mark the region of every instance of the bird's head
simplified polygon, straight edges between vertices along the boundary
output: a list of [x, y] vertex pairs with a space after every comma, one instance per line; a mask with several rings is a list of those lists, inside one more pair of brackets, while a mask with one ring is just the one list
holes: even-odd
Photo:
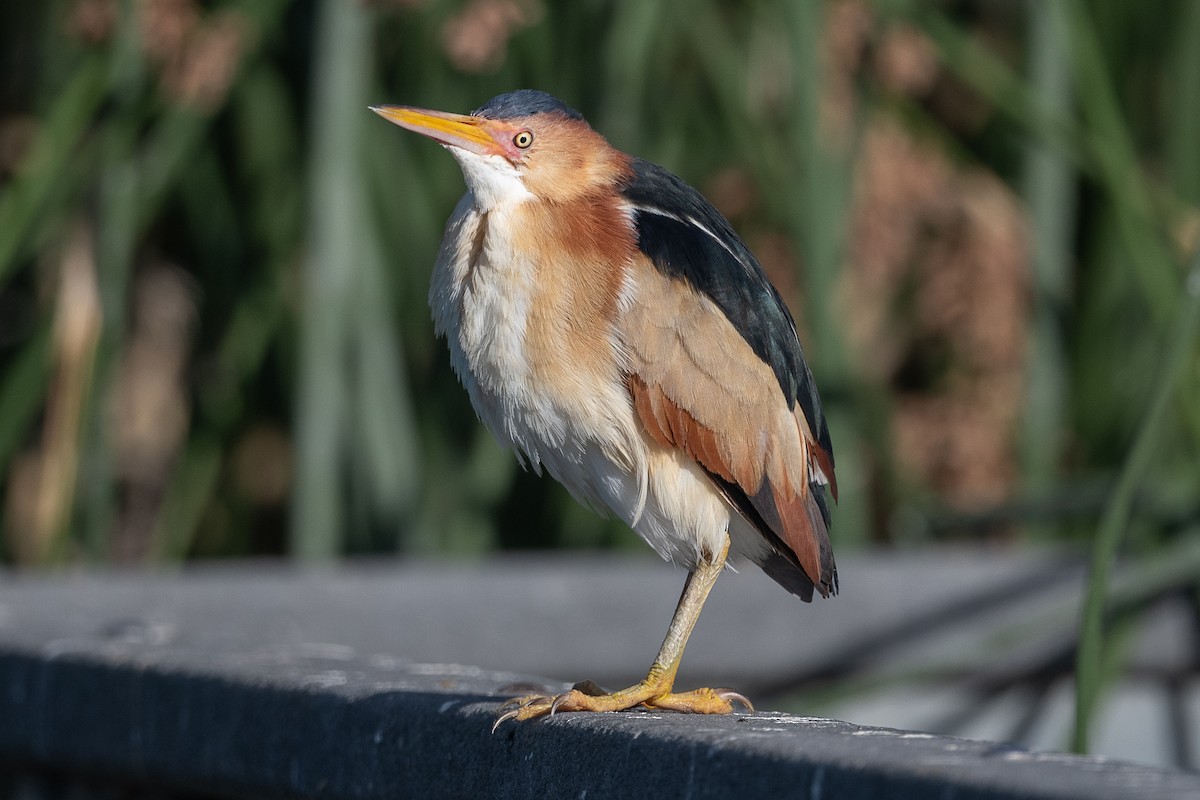
[[581, 114], [547, 93], [531, 90], [521, 90], [498, 96], [468, 115], [404, 106], [371, 106], [371, 110], [399, 126], [426, 136], [445, 146], [457, 158], [477, 205], [487, 211], [502, 204], [536, 199], [561, 202], [610, 186], [626, 174], [628, 160], [590, 127]]

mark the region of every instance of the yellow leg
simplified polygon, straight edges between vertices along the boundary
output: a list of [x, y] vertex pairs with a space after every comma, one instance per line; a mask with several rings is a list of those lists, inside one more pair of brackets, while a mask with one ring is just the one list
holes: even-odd
[[747, 698], [731, 690], [706, 688], [678, 694], [671, 693], [684, 648], [697, 620], [704, 603], [724, 566], [729, 547], [727, 534], [718, 553], [708, 555], [688, 577], [664, 641], [645, 679], [630, 687], [608, 694], [601, 693], [593, 683], [578, 684], [571, 691], [557, 696], [531, 695], [514, 699], [505, 705], [515, 705], [498, 718], [492, 730], [508, 719], [525, 720], [564, 711], [619, 711], [642, 705], [654, 708], [694, 713], [731, 713], [733, 700], [752, 708]]

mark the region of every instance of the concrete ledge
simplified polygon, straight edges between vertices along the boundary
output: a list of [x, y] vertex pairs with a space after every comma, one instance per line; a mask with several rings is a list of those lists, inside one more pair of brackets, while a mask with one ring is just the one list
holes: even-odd
[[[53, 616], [48, 585], [71, 595], [59, 580], [0, 583], [0, 686], [0, 773], [19, 774], [42, 770], [99, 782], [113, 780], [163, 791], [231, 795], [347, 798], [444, 797], [581, 797], [664, 798], [683, 797], [928, 798], [1088, 798], [1200, 798], [1200, 776], [1097, 759], [1034, 753], [1013, 746], [889, 730], [767, 712], [716, 718], [642, 712], [596, 715], [564, 715], [534, 723], [507, 723], [494, 735], [489, 732], [501, 696], [528, 677], [448, 664], [429, 664], [337, 644], [295, 641], [245, 626], [237, 615], [209, 619], [203, 636], [168, 620], [186, 618], [181, 607], [165, 615], [162, 596], [146, 592], [140, 614], [133, 605], [112, 606], [98, 592], [95, 603]], [[362, 610], [351, 591], [341, 600], [325, 596], [323, 613], [353, 628]], [[287, 577], [275, 572], [279, 624], [289, 593]], [[303, 607], [312, 575], [294, 585], [292, 611]], [[217, 585], [226, 604], [239, 593], [227, 575]], [[92, 583], [119, 581], [124, 590], [139, 579], [110, 577]], [[239, 580], [253, 586], [255, 570], [243, 569]], [[273, 615], [256, 607], [256, 626]], [[37, 612], [25, 603], [38, 597], [45, 602]], [[172, 579], [157, 577], [156, 586], [169, 587]]]
[[564, 715], [535, 724], [507, 724], [491, 735], [498, 695], [515, 676], [437, 665], [346, 661], [304, 653], [248, 654], [243, 659], [214, 661], [177, 651], [150, 657], [137, 646], [90, 653], [0, 654], [0, 755], [10, 766], [38, 766], [171, 790], [225, 794], [344, 798], [445, 797], [554, 797], [695, 798], [699, 797], [918, 798], [1200, 798], [1200, 777], [1088, 758], [1030, 753], [1019, 748], [770, 713], [711, 718], [641, 712], [599, 715]]

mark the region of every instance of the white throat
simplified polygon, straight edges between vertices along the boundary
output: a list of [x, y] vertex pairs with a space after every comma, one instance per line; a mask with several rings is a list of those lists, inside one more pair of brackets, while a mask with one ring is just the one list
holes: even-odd
[[454, 147], [446, 147], [459, 163], [469, 190], [473, 197], [476, 208], [482, 213], [486, 213], [499, 206], [524, 202], [535, 197], [525, 186], [519, 172], [511, 162], [499, 155], [480, 155]]

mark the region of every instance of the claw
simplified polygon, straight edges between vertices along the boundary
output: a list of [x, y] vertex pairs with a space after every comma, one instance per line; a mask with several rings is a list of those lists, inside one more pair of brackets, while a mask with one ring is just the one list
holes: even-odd
[[731, 703], [735, 701], [743, 705], [749, 712], [753, 713], [755, 709], [749, 699], [737, 692], [730, 689], [718, 689], [714, 691], [718, 697]]
[[570, 696], [570, 692], [556, 696], [550, 704], [549, 716], [553, 716], [559, 709], [567, 701]]
[[491, 728], [491, 733], [494, 734], [501, 724], [507, 720], [516, 718], [520, 713], [519, 709], [514, 709], [509, 711], [508, 711], [498, 717]]

